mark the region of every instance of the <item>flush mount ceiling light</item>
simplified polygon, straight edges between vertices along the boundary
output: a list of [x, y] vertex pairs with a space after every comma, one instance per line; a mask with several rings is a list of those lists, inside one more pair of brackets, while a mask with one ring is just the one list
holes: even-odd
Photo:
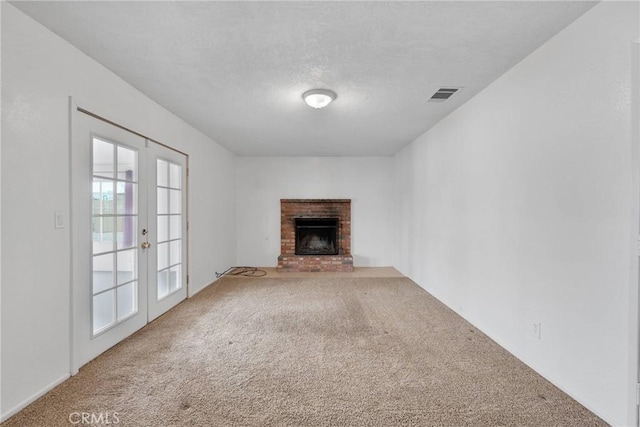
[[311, 107], [316, 109], [320, 109], [325, 107], [331, 103], [337, 97], [336, 93], [330, 90], [322, 89], [314, 89], [306, 92], [301, 96], [307, 104]]

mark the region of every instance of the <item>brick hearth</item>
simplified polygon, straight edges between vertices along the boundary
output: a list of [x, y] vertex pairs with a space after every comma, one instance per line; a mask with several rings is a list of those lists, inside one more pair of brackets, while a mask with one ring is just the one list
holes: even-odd
[[[278, 258], [278, 271], [285, 272], [291, 271], [296, 272], [348, 272], [353, 271], [353, 258], [351, 254], [351, 199], [281, 199], [281, 254]], [[339, 222], [338, 241], [339, 250], [337, 255], [295, 255], [295, 222], [296, 218], [338, 218]]]

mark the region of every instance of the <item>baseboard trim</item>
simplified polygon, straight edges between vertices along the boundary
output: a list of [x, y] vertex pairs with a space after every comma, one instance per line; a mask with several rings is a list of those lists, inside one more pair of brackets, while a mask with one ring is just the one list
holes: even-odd
[[1, 414], [0, 417], [0, 422], [4, 422], [38, 399], [51, 390], [65, 381], [70, 378], [70, 374], [66, 372], [66, 374], [54, 381], [20, 403], [8, 411]]

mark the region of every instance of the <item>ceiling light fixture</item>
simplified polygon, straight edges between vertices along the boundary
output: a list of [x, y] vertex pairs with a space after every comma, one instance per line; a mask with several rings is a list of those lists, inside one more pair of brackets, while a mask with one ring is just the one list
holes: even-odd
[[322, 89], [314, 89], [306, 92], [301, 96], [307, 104], [311, 107], [316, 109], [320, 109], [325, 107], [331, 103], [332, 101], [336, 99], [337, 95], [336, 93], [330, 90]]

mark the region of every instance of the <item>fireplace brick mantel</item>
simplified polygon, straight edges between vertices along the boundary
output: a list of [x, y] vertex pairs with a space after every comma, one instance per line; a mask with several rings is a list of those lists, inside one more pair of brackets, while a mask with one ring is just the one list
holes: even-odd
[[[291, 271], [318, 272], [323, 271], [342, 272], [353, 271], [353, 258], [351, 254], [351, 199], [281, 199], [281, 254], [278, 258], [278, 271]], [[295, 218], [337, 218], [339, 222], [338, 242], [339, 250], [337, 255], [295, 255]]]

